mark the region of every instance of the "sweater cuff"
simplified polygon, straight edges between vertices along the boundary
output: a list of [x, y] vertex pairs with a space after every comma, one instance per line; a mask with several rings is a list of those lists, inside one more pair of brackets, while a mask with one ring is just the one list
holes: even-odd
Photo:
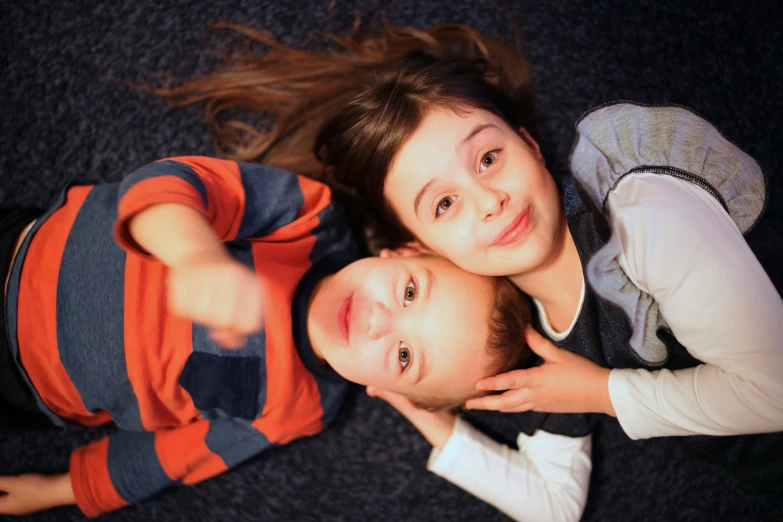
[[633, 440], [648, 438], [644, 432], [645, 418], [640, 414], [630, 380], [635, 370], [627, 369], [614, 369], [610, 371], [608, 387], [610, 399], [619, 423], [626, 434]]
[[128, 505], [126, 501], [120, 497], [113, 485], [106, 464], [106, 455], [108, 448], [108, 439], [103, 439], [77, 449], [72, 452], [70, 459], [70, 472], [72, 485], [77, 505], [82, 512], [88, 517], [96, 517], [101, 514]]

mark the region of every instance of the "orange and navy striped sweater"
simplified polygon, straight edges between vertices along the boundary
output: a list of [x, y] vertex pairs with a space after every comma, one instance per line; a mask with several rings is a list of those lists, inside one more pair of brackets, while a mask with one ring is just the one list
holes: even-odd
[[[358, 257], [358, 249], [345, 218], [333, 202], [327, 186], [271, 167], [199, 157], [185, 157], [155, 162], [132, 173], [120, 183], [74, 186], [66, 190], [57, 204], [37, 221], [24, 241], [12, 268], [7, 294], [8, 333], [12, 351], [42, 411], [57, 425], [95, 425], [113, 421], [121, 431], [74, 451], [70, 459], [71, 478], [79, 507], [90, 517], [139, 501], [173, 484], [192, 484], [223, 472], [268, 447], [320, 432], [334, 417], [345, 393], [346, 381], [315, 359], [306, 334], [306, 307], [315, 284], [328, 273], [335, 272]], [[186, 204], [203, 214], [234, 257], [254, 269], [266, 286], [264, 329], [238, 351], [223, 350], [211, 340], [205, 328], [167, 312], [164, 265], [139, 250], [130, 239], [126, 225], [133, 216], [151, 205], [172, 202]]]

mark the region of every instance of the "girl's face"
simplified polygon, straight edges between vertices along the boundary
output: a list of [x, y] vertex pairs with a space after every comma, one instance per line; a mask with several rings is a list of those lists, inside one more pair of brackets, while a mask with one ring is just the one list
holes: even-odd
[[546, 168], [537, 145], [525, 131], [517, 132], [492, 113], [481, 110], [457, 113], [449, 110], [435, 110], [430, 112], [398, 153], [387, 177], [384, 194], [403, 223], [423, 244], [468, 271], [484, 275], [513, 275], [530, 271], [542, 264], [552, 252], [563, 219], [556, 185]]
[[494, 286], [487, 278], [467, 273], [440, 256], [370, 257], [354, 262], [321, 283], [314, 292], [308, 312], [308, 333], [314, 348], [336, 372], [351, 381], [417, 397], [451, 399], [475, 395], [475, 382], [488, 374], [491, 361], [486, 349], [489, 316], [494, 297]]

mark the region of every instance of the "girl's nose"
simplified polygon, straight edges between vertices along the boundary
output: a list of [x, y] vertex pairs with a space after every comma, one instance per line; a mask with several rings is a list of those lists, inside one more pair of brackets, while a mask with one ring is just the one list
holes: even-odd
[[508, 198], [505, 192], [488, 187], [478, 182], [473, 190], [473, 195], [476, 206], [478, 216], [480, 220], [485, 221], [491, 220], [502, 212], [504, 208]]

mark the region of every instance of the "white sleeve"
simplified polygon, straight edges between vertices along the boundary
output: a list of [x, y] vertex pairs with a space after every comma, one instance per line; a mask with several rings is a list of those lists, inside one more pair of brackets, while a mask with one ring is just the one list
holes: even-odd
[[462, 418], [458, 418], [451, 436], [441, 450], [433, 449], [427, 466], [429, 470], [498, 509], [516, 521], [579, 521], [586, 503], [591, 469], [591, 436], [574, 438], [551, 434], [540, 430], [531, 436], [521, 433], [518, 438], [519, 451], [498, 443], [480, 432]]
[[713, 197], [696, 185], [670, 176], [651, 174], [638, 174], [624, 178], [610, 194], [607, 202], [612, 226], [622, 245], [622, 253], [618, 260], [633, 284], [654, 298], [663, 317], [677, 339], [693, 356], [705, 363], [694, 368], [675, 371], [612, 370], [609, 381], [609, 394], [619, 422], [632, 439], [699, 434], [722, 435], [783, 431], [783, 301], [728, 214]]

